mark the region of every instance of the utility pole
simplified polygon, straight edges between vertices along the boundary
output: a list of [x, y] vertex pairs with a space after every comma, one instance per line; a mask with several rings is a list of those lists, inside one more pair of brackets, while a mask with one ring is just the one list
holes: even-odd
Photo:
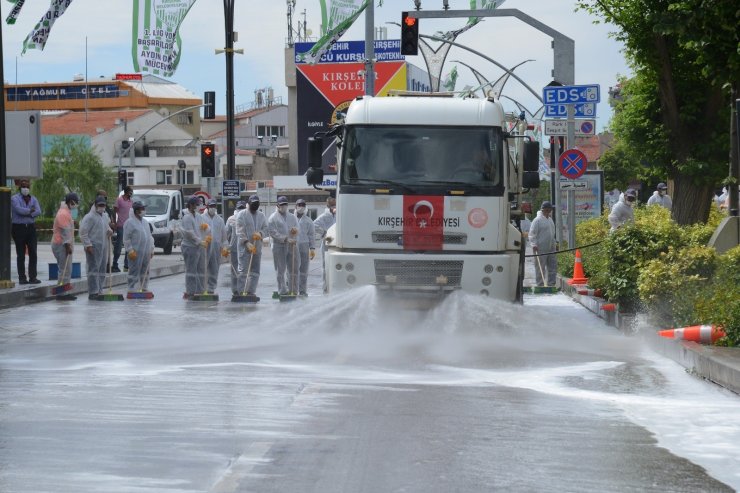
[[234, 125], [234, 78], [233, 57], [235, 52], [240, 54], [244, 53], [243, 49], [239, 49], [235, 50], [233, 47], [238, 33], [233, 32], [234, 8], [234, 0], [224, 0], [225, 36], [225, 48], [220, 50], [215, 50], [216, 54], [225, 53], [226, 59], [226, 95], [227, 117], [227, 171], [228, 179], [235, 179], [235, 148]]
[[0, 99], [0, 217], [6, 218], [0, 222], [0, 288], [12, 288], [15, 284], [10, 278], [10, 258], [11, 250], [10, 246], [11, 230], [11, 220], [10, 199], [12, 190], [7, 185], [6, 141], [5, 118], [5, 91], [4, 84], [2, 30], [2, 22], [0, 22], [0, 83], [2, 86], [2, 96]]

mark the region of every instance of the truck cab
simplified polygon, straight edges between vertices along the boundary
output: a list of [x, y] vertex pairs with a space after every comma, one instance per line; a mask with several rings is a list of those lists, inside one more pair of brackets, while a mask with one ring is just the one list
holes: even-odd
[[[349, 107], [340, 134], [336, 197], [337, 201], [336, 223], [326, 246], [326, 290], [330, 292], [370, 284], [395, 294], [440, 296], [457, 290], [513, 301], [522, 299], [524, 247], [521, 233], [512, 223], [519, 213], [519, 197], [525, 181], [531, 186], [538, 185], [538, 145], [517, 134], [517, 122], [508, 122], [500, 103], [488, 99], [418, 96], [407, 97], [358, 97]], [[312, 167], [306, 175], [310, 185], [318, 180]], [[309, 142], [309, 156], [315, 155], [316, 144]], [[529, 156], [524, 167], [525, 148]], [[310, 157], [311, 165], [319, 159]]]
[[145, 219], [152, 225], [153, 229], [152, 233], [155, 241], [155, 247], [163, 249], [165, 254], [171, 254], [173, 247], [181, 245], [182, 238], [179, 228], [184, 204], [182, 191], [178, 189], [145, 189], [135, 189], [132, 197], [132, 201], [142, 201], [146, 207]]

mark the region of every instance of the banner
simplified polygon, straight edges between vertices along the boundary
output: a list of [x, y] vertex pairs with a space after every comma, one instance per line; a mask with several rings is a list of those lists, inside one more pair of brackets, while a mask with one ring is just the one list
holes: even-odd
[[52, 0], [49, 8], [47, 12], [36, 25], [23, 42], [23, 49], [21, 55], [25, 54], [27, 49], [38, 49], [43, 51], [49, 36], [51, 28], [57, 19], [62, 16], [73, 0]]
[[[327, 15], [326, 0], [320, 0], [322, 13], [322, 37], [318, 40], [310, 51], [302, 54], [301, 61], [307, 63], [313, 64], [319, 61], [324, 54], [350, 27], [364, 10], [367, 6], [368, 2], [374, 0], [332, 0]], [[379, 1], [380, 7], [383, 1]]]
[[16, 21], [25, 2], [25, 0], [7, 0], [10, 2], [15, 4], [12, 9], [10, 13], [6, 19], [6, 24], [15, 24]]
[[[504, 0], [470, 0], [470, 9], [473, 10], [494, 9], [498, 7], [506, 1]], [[468, 24], [477, 24], [482, 19], [479, 17], [470, 17], [468, 20]]]
[[182, 41], [178, 32], [179, 26], [196, 0], [134, 0], [132, 52], [134, 69], [137, 72], [146, 72], [165, 77], [171, 77], [175, 72], [180, 59]]
[[453, 92], [455, 88], [458, 75], [457, 68], [455, 65], [447, 75], [442, 83], [442, 87], [443, 87], [449, 92]]

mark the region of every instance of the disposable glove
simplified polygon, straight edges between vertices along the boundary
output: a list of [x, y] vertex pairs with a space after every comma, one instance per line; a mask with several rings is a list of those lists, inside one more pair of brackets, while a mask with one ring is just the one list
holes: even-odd
[[137, 253], [136, 250], [133, 249], [128, 252], [128, 258], [133, 261], [134, 259], [135, 261], [137, 257]]
[[310, 248], [309, 255], [310, 260], [313, 260], [315, 257], [315, 250]]

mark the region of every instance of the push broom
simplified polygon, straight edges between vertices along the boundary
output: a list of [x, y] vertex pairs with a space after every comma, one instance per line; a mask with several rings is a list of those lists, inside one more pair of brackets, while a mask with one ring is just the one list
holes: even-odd
[[[253, 294], [248, 294], [247, 288], [249, 281], [251, 270], [252, 265], [252, 261], [256, 252], [256, 245], [255, 247], [255, 251], [250, 253], [250, 258], [247, 271], [246, 278], [243, 290], [241, 293], [232, 296], [231, 302], [252, 303], [257, 303], [260, 298]], [[231, 268], [234, 269], [232, 264]]]
[[218, 294], [214, 293], [209, 293], [207, 284], [208, 278], [208, 250], [210, 246], [212, 240], [210, 235], [206, 237], [205, 256], [206, 254], [205, 263], [204, 284], [204, 288], [203, 293], [195, 294], [189, 299], [196, 301], [200, 301], [211, 302], [213, 301], [218, 302], [219, 298]]
[[[153, 292], [144, 289], [144, 284], [148, 281], [149, 273], [151, 265], [151, 257], [144, 272], [143, 276], [139, 278], [140, 289], [137, 291], [129, 291], [127, 294], [127, 299], [144, 299], [146, 300], [153, 299], [154, 295]], [[132, 259], [129, 257], [130, 260], [134, 260], [137, 258]]]
[[69, 265], [72, 255], [68, 254], [65, 262], [63, 271], [59, 279], [59, 283], [55, 286], [51, 288], [51, 294], [56, 296], [63, 295], [64, 293], [73, 289], [72, 283], [64, 283], [63, 280], [65, 279]]
[[[112, 293], [112, 272], [108, 272], [107, 275], [109, 287], [108, 288], [108, 292], [103, 294], [99, 295], [98, 299], [101, 301], [123, 301], [124, 297], [121, 293]], [[108, 263], [110, 265], [112, 245], [112, 241], [109, 237]]]

